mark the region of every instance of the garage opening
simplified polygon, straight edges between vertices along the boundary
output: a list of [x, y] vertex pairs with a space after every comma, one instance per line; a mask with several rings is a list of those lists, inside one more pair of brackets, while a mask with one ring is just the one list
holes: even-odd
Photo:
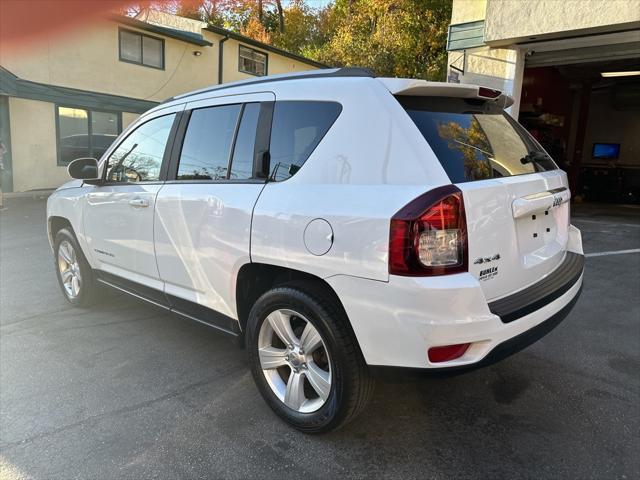
[[545, 148], [568, 174], [574, 199], [578, 201], [640, 204], [640, 73], [639, 57], [622, 58], [611, 55], [607, 58], [595, 55], [593, 49], [584, 49], [583, 53], [574, 51], [571, 58], [553, 51], [529, 55], [525, 64], [520, 105], [519, 120]]

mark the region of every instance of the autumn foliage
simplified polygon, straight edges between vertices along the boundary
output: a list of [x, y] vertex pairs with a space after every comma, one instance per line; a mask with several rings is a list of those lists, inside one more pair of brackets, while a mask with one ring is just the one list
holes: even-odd
[[308, 57], [331, 66], [361, 66], [371, 68], [379, 75], [444, 80], [446, 68], [446, 49], [447, 28], [451, 17], [451, 0], [336, 0], [323, 7], [315, 8], [306, 0], [201, 0], [169, 0], [151, 3], [153, 8], [158, 8], [236, 31], [255, 39]]

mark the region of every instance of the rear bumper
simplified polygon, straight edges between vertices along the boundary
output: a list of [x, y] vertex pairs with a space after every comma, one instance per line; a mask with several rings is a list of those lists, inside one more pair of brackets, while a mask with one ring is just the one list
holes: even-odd
[[[403, 367], [438, 371], [474, 368], [492, 363], [520, 350], [545, 335], [564, 319], [578, 299], [582, 287], [584, 258], [581, 254], [568, 252], [563, 264], [539, 283], [508, 297], [487, 304], [477, 279], [467, 273], [436, 278], [391, 277], [389, 282], [379, 282], [351, 277], [332, 277], [327, 280], [342, 300], [367, 363], [372, 366]], [[432, 364], [427, 357], [427, 350], [432, 347], [460, 343], [473, 343], [462, 357], [448, 362]]]

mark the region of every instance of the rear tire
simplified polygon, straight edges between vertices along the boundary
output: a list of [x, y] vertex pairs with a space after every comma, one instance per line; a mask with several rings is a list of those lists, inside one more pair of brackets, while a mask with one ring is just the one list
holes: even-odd
[[374, 384], [342, 307], [321, 292], [308, 286], [287, 285], [274, 288], [261, 296], [254, 305], [248, 317], [246, 340], [249, 361], [254, 379], [260, 392], [267, 403], [282, 419], [297, 429], [306, 433], [321, 433], [337, 429], [349, 422], [363, 410], [371, 396]]
[[93, 271], [87, 261], [74, 235], [70, 230], [63, 228], [57, 232], [54, 242], [54, 264], [59, 285], [66, 300], [74, 306], [85, 308], [95, 304], [97, 297], [97, 289]]

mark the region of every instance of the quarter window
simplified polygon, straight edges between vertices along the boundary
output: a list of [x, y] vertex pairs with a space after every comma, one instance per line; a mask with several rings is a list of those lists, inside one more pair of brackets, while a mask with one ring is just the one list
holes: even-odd
[[94, 111], [87, 109], [58, 106], [56, 110], [57, 120], [58, 164], [65, 165], [76, 158], [89, 157], [100, 158], [116, 138], [121, 129], [121, 113]]
[[132, 63], [160, 69], [164, 69], [164, 40], [136, 32], [127, 30], [119, 29], [119, 44], [120, 60], [126, 62]]
[[333, 102], [295, 101], [275, 102], [271, 134], [270, 149], [270, 177], [277, 181], [285, 180], [295, 174], [303, 165], [338, 117], [342, 109], [340, 104]]
[[239, 71], [253, 75], [259, 76], [263, 76], [267, 75], [267, 66], [268, 58], [267, 54], [258, 51], [241, 45], [239, 47]]
[[158, 181], [168, 138], [175, 118], [175, 113], [153, 119], [141, 125], [128, 136], [114, 151], [108, 159], [106, 178], [108, 182], [115, 182], [124, 183], [131, 182]]
[[192, 112], [186, 132], [179, 162], [177, 180], [219, 180], [228, 178], [228, 170], [232, 144], [241, 108], [241, 104], [236, 104], [198, 109]]

